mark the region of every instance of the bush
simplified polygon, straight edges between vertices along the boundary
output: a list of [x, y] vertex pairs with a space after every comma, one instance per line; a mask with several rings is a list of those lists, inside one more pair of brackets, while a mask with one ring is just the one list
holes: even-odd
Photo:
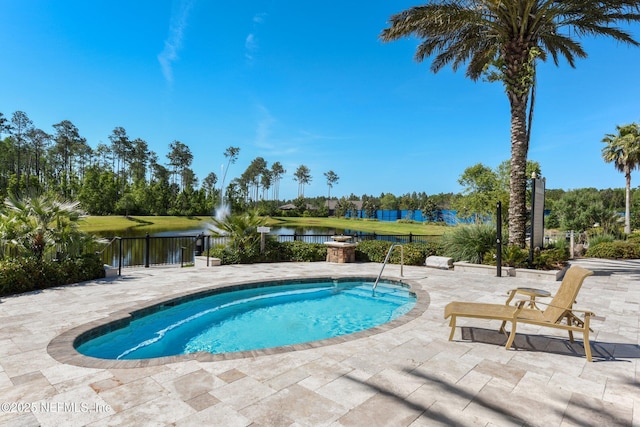
[[[285, 242], [280, 243], [272, 239], [267, 239], [264, 254], [257, 250], [246, 250], [241, 252], [229, 247], [219, 246], [209, 249], [209, 256], [221, 259], [221, 264], [239, 264], [265, 262], [285, 262], [289, 261], [300, 262], [311, 262], [326, 261], [327, 248], [324, 244], [306, 243], [301, 241]], [[417, 243], [403, 244], [404, 258], [404, 265], [423, 265], [427, 256], [438, 255], [442, 253], [441, 246], [437, 243]], [[359, 242], [355, 255], [357, 261], [368, 262], [383, 262], [392, 242], [376, 240]], [[400, 264], [402, 251], [398, 249], [393, 251], [389, 263]]]
[[453, 258], [454, 261], [466, 261], [477, 264], [482, 262], [486, 254], [495, 248], [496, 240], [496, 231], [495, 227], [484, 224], [479, 225], [466, 225], [458, 226], [442, 236], [442, 243], [444, 255]]
[[[442, 249], [438, 243], [414, 243], [402, 244], [404, 253], [404, 265], [424, 265], [425, 261], [428, 256], [441, 254]], [[383, 263], [387, 253], [393, 242], [377, 240], [361, 241], [356, 248], [356, 260], [364, 262], [376, 262]], [[394, 249], [389, 260], [391, 264], [400, 264], [402, 254], [400, 249]]]
[[[552, 247], [542, 250], [534, 250], [532, 263], [529, 263], [529, 249], [516, 246], [503, 247], [502, 252], [502, 265], [507, 267], [524, 268], [543, 270], [561, 269], [567, 264], [569, 256], [568, 246], [562, 243], [557, 247]], [[492, 250], [486, 254], [483, 260], [483, 264], [492, 265], [496, 265], [497, 261], [495, 255], [496, 251]]]
[[355, 257], [357, 261], [368, 262], [376, 262], [383, 263], [387, 253], [392, 242], [379, 240], [369, 240], [360, 242], [356, 248]]
[[597, 235], [590, 236], [588, 241], [590, 246], [592, 245], [596, 245], [600, 243], [607, 242], [607, 243], [615, 241], [615, 237], [613, 235], [609, 234], [595, 234]]
[[533, 263], [532, 268], [542, 270], [551, 270], [564, 268], [567, 264], [569, 257], [569, 248], [565, 246], [563, 247], [558, 247], [534, 252]]
[[[511, 246], [502, 246], [502, 266], [520, 268], [527, 268], [529, 259], [529, 250], [513, 245]], [[484, 255], [482, 263], [488, 265], [497, 265], [496, 249], [492, 249]]]
[[264, 254], [260, 252], [259, 248], [241, 251], [230, 247], [218, 246], [210, 249], [209, 255], [221, 259], [221, 264], [243, 264], [265, 262], [280, 262], [295, 261], [304, 262], [325, 261], [327, 252], [326, 246], [322, 244], [305, 243], [301, 241], [285, 242], [279, 242], [274, 239], [268, 238], [265, 243], [265, 249]]
[[11, 259], [0, 263], [0, 296], [27, 292], [91, 280], [104, 277], [104, 270], [102, 262], [99, 256], [91, 254], [58, 262], [51, 261], [47, 262], [31, 257]]
[[640, 258], [640, 245], [637, 243], [625, 241], [614, 241], [612, 242], [602, 242], [594, 245], [590, 245], [586, 253], [586, 256], [595, 258], [618, 259], [635, 259]]
[[326, 245], [317, 243], [307, 243], [299, 241], [294, 241], [292, 242], [285, 242], [280, 244], [285, 252], [285, 253], [290, 254], [288, 260], [300, 262], [309, 262], [326, 261], [327, 249]]
[[634, 232], [627, 237], [627, 241], [630, 242], [639, 243], [640, 245], [640, 232]]

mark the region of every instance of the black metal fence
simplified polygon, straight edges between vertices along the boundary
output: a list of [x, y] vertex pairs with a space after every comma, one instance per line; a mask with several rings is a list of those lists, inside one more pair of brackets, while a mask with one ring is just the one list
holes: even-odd
[[[110, 239], [100, 253], [104, 264], [118, 268], [120, 273], [122, 268], [127, 267], [140, 266], [149, 267], [153, 265], [191, 264], [195, 262], [195, 256], [206, 252], [209, 248], [226, 243], [227, 239], [223, 237], [216, 237], [202, 234], [189, 236], [170, 236], [154, 237], [150, 236], [140, 237], [117, 237]], [[383, 240], [398, 243], [426, 242], [434, 240], [435, 236], [410, 234], [402, 235], [388, 235], [361, 233], [357, 233], [351, 236], [354, 242], [369, 240]], [[333, 235], [323, 234], [290, 234], [288, 235], [271, 235], [281, 242], [301, 241], [308, 243], [323, 243], [332, 240]]]

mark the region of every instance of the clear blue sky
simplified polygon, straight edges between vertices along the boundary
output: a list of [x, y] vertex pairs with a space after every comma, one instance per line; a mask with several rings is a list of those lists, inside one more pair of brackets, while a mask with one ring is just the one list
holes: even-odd
[[[221, 177], [226, 147], [241, 147], [238, 162], [230, 168], [227, 180], [240, 175], [254, 158], [261, 156], [270, 164], [280, 160], [287, 172], [280, 185], [280, 198], [296, 198], [295, 169], [303, 163], [311, 170], [312, 183], [305, 187], [305, 196], [327, 195], [327, 185], [323, 173], [333, 169], [340, 178], [332, 191], [332, 195], [425, 192], [429, 194], [461, 191], [457, 180], [465, 168], [480, 162], [492, 168], [510, 157], [508, 103], [501, 84], [469, 81], [461, 69], [455, 74], [448, 68], [435, 75], [429, 71], [429, 62], [417, 63], [412, 59], [418, 41], [409, 39], [385, 44], [377, 38], [391, 15], [421, 2], [417, 1], [337, 1], [313, 2], [286, 0], [255, 1], [161, 0], [0, 0], [0, 110], [8, 119], [17, 110], [25, 111], [37, 127], [53, 134], [53, 124], [70, 119], [92, 147], [106, 142], [114, 127], [123, 126], [131, 138], [143, 138], [164, 164], [170, 142], [178, 140], [189, 146], [194, 156], [192, 167], [200, 181], [211, 171]], [[551, 63], [539, 66], [537, 101], [529, 159], [539, 162], [549, 188], [623, 188], [625, 177], [601, 159], [602, 136], [615, 131], [615, 125], [640, 121], [640, 50], [603, 39], [585, 39], [583, 43], [590, 58], [578, 61], [576, 70], [563, 62], [558, 69]], [[640, 174], [633, 174], [632, 186], [640, 185]], [[640, 39], [640, 28], [634, 26], [631, 32]]]

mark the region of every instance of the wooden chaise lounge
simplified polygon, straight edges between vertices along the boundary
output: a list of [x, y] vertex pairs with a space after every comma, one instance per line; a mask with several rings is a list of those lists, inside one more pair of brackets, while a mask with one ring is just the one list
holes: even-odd
[[[512, 326], [505, 348], [511, 348], [516, 334], [517, 324], [522, 323], [567, 330], [569, 334], [570, 341], [573, 342], [573, 331], [582, 332], [586, 357], [588, 361], [592, 361], [591, 349], [589, 341], [589, 329], [590, 318], [595, 314], [589, 311], [572, 309], [574, 302], [585, 278], [594, 273], [579, 266], [572, 266], [567, 271], [557, 292], [549, 304], [544, 304], [537, 301], [535, 303], [545, 305], [544, 311], [536, 306], [527, 306], [529, 301], [521, 300], [515, 306], [507, 304], [519, 290], [512, 290], [506, 304], [499, 304], [464, 302], [450, 302], [445, 308], [444, 315], [445, 319], [451, 317], [450, 323], [451, 329], [449, 340], [453, 339], [457, 317], [463, 317], [502, 320], [503, 322], [499, 332], [504, 332], [505, 322], [511, 322]], [[582, 314], [582, 319], [577, 315]]]

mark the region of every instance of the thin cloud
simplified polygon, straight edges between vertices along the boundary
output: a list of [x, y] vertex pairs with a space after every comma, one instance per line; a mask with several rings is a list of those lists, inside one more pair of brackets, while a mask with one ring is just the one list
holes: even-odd
[[259, 112], [259, 119], [257, 124], [255, 141], [255, 145], [262, 148], [272, 149], [274, 145], [269, 142], [272, 127], [276, 123], [276, 119], [272, 116], [268, 109], [262, 105], [258, 105], [257, 108]]
[[259, 13], [253, 16], [253, 22], [257, 24], [263, 23], [267, 15], [266, 13]]
[[193, 4], [193, 0], [182, 0], [173, 8], [168, 35], [164, 43], [164, 50], [157, 56], [165, 79], [169, 84], [173, 84], [173, 70], [172, 65], [178, 58], [178, 53], [181, 49], [184, 35], [184, 31], [187, 25], [187, 21], [190, 10]]
[[256, 32], [257, 27], [263, 23], [267, 15], [266, 13], [258, 13], [253, 16], [252, 20], [254, 25], [253, 32], [249, 33], [245, 39], [245, 58], [250, 62], [252, 62], [254, 58], [254, 55], [257, 51], [259, 47]]
[[245, 57], [249, 60], [253, 60], [253, 53], [257, 50], [258, 46], [256, 41], [255, 36], [252, 32], [246, 37], [245, 42]]

